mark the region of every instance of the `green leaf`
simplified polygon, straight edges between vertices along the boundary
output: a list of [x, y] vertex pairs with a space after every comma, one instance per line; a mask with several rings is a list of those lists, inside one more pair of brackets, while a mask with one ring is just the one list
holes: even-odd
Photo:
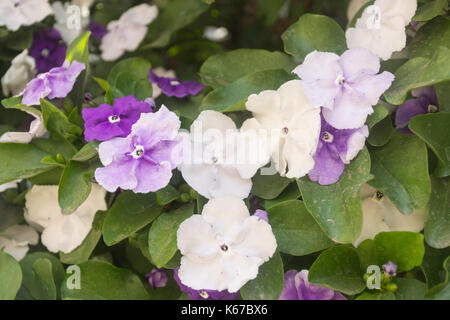
[[189, 217], [193, 215], [194, 208], [194, 204], [190, 203], [170, 212], [165, 212], [160, 215], [151, 226], [148, 236], [148, 241], [149, 251], [153, 262], [157, 268], [160, 268], [167, 264], [175, 254], [177, 250], [177, 231], [180, 224]]
[[76, 139], [82, 135], [83, 130], [75, 124], [71, 123], [63, 112], [55, 106], [46, 100], [41, 99], [41, 105], [44, 123], [45, 128], [54, 136], [57, 138], [71, 141]]
[[0, 144], [0, 184], [15, 180], [26, 179], [48, 171], [54, 168], [54, 166], [43, 164], [41, 163], [41, 159], [50, 155], [32, 144], [1, 143]]
[[375, 255], [380, 266], [389, 261], [396, 263], [398, 267], [398, 272], [408, 271], [417, 266], [421, 265], [425, 250], [424, 246], [423, 235], [418, 233], [401, 231], [396, 231], [394, 232], [382, 232], [376, 235], [374, 240], [374, 245]]
[[157, 204], [155, 194], [136, 194], [130, 191], [120, 193], [115, 202], [108, 212], [103, 225], [103, 238], [106, 244], [109, 246], [116, 244], [143, 228], [155, 219], [162, 212], [162, 207]]
[[173, 0], [162, 10], [157, 18], [148, 26], [148, 35], [145, 40], [145, 44], [141, 49], [160, 48], [169, 44], [173, 33], [192, 23], [195, 19], [209, 8], [209, 4], [201, 0]]
[[270, 200], [274, 199], [280, 195], [283, 191], [290, 183], [290, 179], [282, 177], [277, 174], [271, 175], [262, 175], [258, 172], [252, 179], [253, 183], [251, 193], [252, 194], [260, 198]]
[[372, 114], [368, 116], [366, 123], [369, 128], [370, 129], [371, 129], [378, 123], [384, 119], [388, 116], [389, 112], [384, 106], [380, 105], [377, 105], [373, 107], [374, 111]]
[[434, 177], [431, 177], [431, 194], [429, 204], [428, 214], [424, 232], [426, 242], [434, 248], [442, 249], [450, 246], [450, 191], [450, 178], [442, 179], [438, 179]]
[[61, 252], [59, 253], [60, 261], [66, 264], [79, 264], [84, 262], [88, 260], [95, 248], [102, 235], [102, 225], [107, 212], [102, 211], [98, 211], [95, 216], [93, 221], [91, 230], [83, 241], [81, 245], [68, 254]]
[[259, 7], [259, 11], [260, 11], [266, 25], [268, 25], [268, 26], [272, 24], [279, 18], [279, 14], [281, 9], [285, 3], [285, 1], [283, 0], [258, 0]]
[[158, 205], [163, 206], [164, 206], [179, 198], [180, 196], [180, 192], [170, 185], [167, 185], [165, 188], [161, 189], [156, 192], [156, 197]]
[[[52, 281], [55, 286], [56, 292], [56, 298], [60, 298], [60, 286], [65, 276], [65, 272], [63, 266], [56, 257], [49, 253], [43, 252], [35, 252], [24, 257], [20, 262], [23, 274], [23, 284], [33, 298], [38, 299], [53, 299]], [[51, 265], [51, 268], [47, 267], [49, 266], [48, 261]], [[36, 265], [36, 261], [40, 261]]]
[[148, 300], [149, 296], [139, 277], [127, 269], [118, 268], [108, 263], [100, 261], [88, 261], [79, 265], [81, 273], [81, 289], [69, 289], [67, 286], [67, 281], [65, 281], [61, 289], [63, 299], [68, 300]]
[[96, 156], [98, 153], [97, 149], [98, 151], [99, 142], [95, 141], [91, 142], [90, 142], [85, 145], [73, 156], [71, 160], [76, 161], [84, 162], [89, 160]]
[[417, 33], [408, 47], [408, 55], [413, 58], [418, 57], [423, 57], [431, 59], [435, 56], [435, 51], [439, 49], [440, 46], [444, 46], [448, 49], [450, 46], [450, 22], [447, 18], [441, 17], [437, 17], [420, 28]]
[[334, 244], [326, 235], [311, 215], [306, 209], [303, 203], [297, 200], [292, 200], [281, 203], [273, 207], [268, 210], [269, 220], [277, 242], [279, 252], [290, 254], [296, 256], [302, 256], [328, 248]]
[[445, 177], [450, 175], [450, 142], [448, 138], [450, 135], [450, 113], [438, 112], [440, 113], [433, 113], [416, 116], [411, 119], [408, 127], [433, 150], [437, 157], [440, 165], [436, 172], [439, 177]]
[[446, 47], [440, 46], [439, 48], [435, 48], [433, 58], [419, 57], [411, 59], [399, 68], [395, 73], [395, 79], [389, 90], [384, 93], [387, 102], [391, 104], [398, 105], [402, 104], [406, 99], [409, 92], [415, 89], [436, 84], [450, 80], [450, 61], [448, 57], [450, 54], [450, 49]]
[[395, 297], [394, 293], [385, 291], [386, 292], [381, 292], [375, 291], [377, 292], [364, 292], [355, 299], [356, 300], [396, 300], [396, 295]]
[[347, 294], [352, 295], [362, 292], [366, 286], [363, 277], [364, 272], [355, 249], [351, 247], [340, 245], [328, 249], [320, 255], [310, 268], [308, 277], [310, 282], [313, 284], [327, 287]]
[[425, 283], [415, 279], [401, 278], [396, 277], [393, 281], [397, 286], [399, 288], [395, 291], [395, 295], [398, 300], [423, 300], [426, 292], [426, 287]]
[[282, 69], [289, 73], [295, 68], [296, 64], [290, 57], [283, 53], [279, 52], [274, 52], [258, 49], [238, 49], [213, 56], [207, 59], [202, 66], [200, 70], [200, 75], [204, 84], [214, 88], [218, 88], [229, 84], [245, 76], [251, 75], [256, 72], [275, 69]]
[[326, 52], [333, 52], [339, 55], [343, 53], [346, 49], [346, 41], [344, 32], [335, 20], [326, 16], [311, 14], [303, 14], [297, 22], [290, 26], [282, 35], [285, 51], [293, 56], [300, 61], [304, 60], [307, 55], [314, 50]]
[[86, 163], [74, 161], [69, 161], [62, 174], [58, 191], [58, 202], [64, 214], [70, 214], [76, 211], [81, 204], [83, 204], [90, 194], [92, 185], [91, 181], [94, 175], [94, 167]]
[[430, 179], [428, 173], [428, 160], [426, 147], [424, 143], [414, 136], [400, 133], [396, 131], [393, 135], [389, 143], [383, 147], [372, 151], [371, 155], [372, 165], [371, 173], [376, 177], [369, 182], [370, 185], [384, 193], [395, 205], [402, 213], [411, 213], [416, 209], [424, 208], [428, 202], [431, 190]]
[[450, 112], [450, 82], [443, 82], [445, 83], [436, 84], [434, 87], [437, 96], [439, 108], [440, 113], [441, 112]]
[[18, 291], [21, 286], [22, 280], [22, 272], [20, 267], [17, 261], [11, 256], [7, 254], [2, 250], [0, 250], [0, 300], [14, 300]]
[[435, 249], [426, 244], [425, 245], [425, 254], [422, 263], [421, 267], [426, 279], [428, 289], [431, 288], [444, 281], [445, 279], [444, 277], [445, 273], [443, 267], [444, 260], [450, 255], [450, 246], [445, 249]]
[[252, 94], [257, 94], [265, 90], [277, 90], [281, 85], [290, 80], [291, 80], [295, 77], [284, 70], [276, 69], [278, 70], [267, 70], [254, 73], [243, 77], [223, 87], [216, 89], [208, 94], [204, 99], [200, 107], [201, 110], [214, 110], [222, 112], [226, 112], [246, 110], [245, 105], [248, 97]]
[[392, 136], [395, 130], [392, 123], [392, 119], [390, 117], [386, 117], [376, 124], [371, 128], [369, 136], [367, 140], [370, 145], [377, 147], [383, 146], [388, 143]]
[[370, 179], [370, 160], [368, 151], [365, 147], [356, 158], [345, 169], [338, 182], [332, 185], [322, 186], [315, 182], [310, 181], [307, 177], [298, 180], [298, 184], [306, 207], [321, 227], [333, 241], [341, 243], [351, 243], [357, 239], [361, 231], [362, 225], [362, 209], [359, 189]]
[[445, 278], [444, 282], [430, 289], [426, 294], [426, 299], [441, 300], [450, 300], [450, 284], [449, 280], [450, 270], [450, 256], [448, 257], [447, 257], [443, 264], [443, 266], [445, 270]]
[[444, 12], [445, 9], [448, 3], [448, 0], [435, 0], [430, 2], [429, 2], [419, 7], [413, 19], [415, 21], [421, 22], [430, 20]]
[[279, 253], [276, 251], [269, 261], [260, 266], [257, 278], [248, 282], [241, 288], [240, 293], [244, 300], [277, 300], [281, 294], [284, 286], [284, 276], [283, 263]]
[[295, 200], [299, 198], [301, 194], [299, 189], [296, 183], [290, 183], [287, 188], [283, 190], [283, 191], [279, 196], [274, 199], [270, 200], [265, 200], [264, 203], [264, 208], [267, 210], [281, 203], [292, 200]]
[[[149, 80], [148, 72], [151, 67], [151, 63], [142, 58], [130, 58], [122, 60], [113, 67], [108, 76], [108, 82], [110, 86], [118, 89], [123, 96], [134, 95], [138, 100], [142, 101], [152, 96], [152, 86]], [[118, 98], [116, 95], [114, 98]]]
[[16, 96], [11, 98], [3, 99], [1, 102], [4, 107], [8, 109], [16, 109], [29, 113], [38, 117], [42, 115], [41, 111], [34, 107], [21, 104], [22, 98], [22, 96]]

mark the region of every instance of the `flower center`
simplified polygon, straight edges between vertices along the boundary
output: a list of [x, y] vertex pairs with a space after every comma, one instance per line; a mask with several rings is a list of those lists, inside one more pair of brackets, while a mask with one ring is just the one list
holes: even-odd
[[384, 197], [384, 194], [382, 192], [378, 191], [376, 193], [376, 197], [379, 201], [380, 200]]
[[217, 163], [218, 161], [218, 157], [214, 156], [211, 158], [211, 160], [213, 163]]
[[134, 159], [138, 159], [142, 157], [145, 151], [143, 146], [139, 145], [137, 145], [131, 154], [131, 155]]
[[199, 293], [199, 294], [202, 298], [207, 299], [209, 298], [209, 296], [207, 292], [203, 290], [202, 289]]
[[223, 252], [227, 252], [229, 249], [229, 247], [225, 244], [224, 244], [220, 246], [220, 248]]
[[287, 135], [289, 132], [289, 128], [288, 127], [284, 127], [282, 130], [283, 135]]
[[20, 4], [20, 2], [18, 1], [14, 3], [14, 7], [17, 8]]
[[46, 57], [48, 57], [50, 52], [49, 49], [45, 48], [41, 51], [41, 56]]
[[322, 140], [328, 143], [332, 143], [334, 139], [334, 136], [330, 133], [326, 131], [325, 131], [322, 136]]
[[344, 77], [341, 75], [340, 75], [336, 78], [335, 83], [335, 84], [342, 85], [344, 85], [345, 81]]
[[434, 113], [438, 111], [438, 107], [434, 105], [429, 105], [428, 108], [428, 112], [430, 113]]
[[112, 124], [119, 122], [120, 122], [120, 117], [116, 115], [112, 115], [108, 117], [108, 121]]
[[178, 85], [181, 83], [177, 80], [172, 80], [170, 83], [170, 85]]

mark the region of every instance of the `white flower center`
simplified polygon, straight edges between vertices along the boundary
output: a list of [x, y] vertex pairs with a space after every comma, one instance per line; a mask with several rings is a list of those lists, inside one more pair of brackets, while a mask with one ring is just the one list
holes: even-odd
[[330, 133], [326, 131], [325, 131], [322, 136], [322, 140], [328, 143], [332, 143], [334, 139], [334, 136]]
[[176, 80], [173, 80], [169, 83], [172, 85], [179, 85], [180, 83], [180, 82]]
[[137, 145], [131, 154], [131, 155], [134, 159], [138, 159], [142, 157], [145, 151], [144, 147], [140, 145]]
[[50, 52], [49, 49], [45, 48], [41, 51], [41, 56], [46, 57], [48, 57]]
[[217, 163], [219, 159], [217, 158], [219, 157], [213, 156], [211, 159], [211, 160], [215, 165]]
[[207, 292], [203, 290], [202, 289], [199, 293], [199, 294], [202, 298], [207, 299], [209, 298], [209, 296]]
[[108, 121], [112, 124], [119, 122], [120, 122], [120, 117], [116, 115], [112, 115], [108, 117]]
[[345, 79], [342, 75], [338, 75], [338, 76], [335, 81], [335, 84], [340, 85], [344, 85], [345, 81]]
[[437, 106], [433, 105], [430, 104], [428, 107], [428, 112], [430, 113], [434, 113], [438, 111], [438, 110]]

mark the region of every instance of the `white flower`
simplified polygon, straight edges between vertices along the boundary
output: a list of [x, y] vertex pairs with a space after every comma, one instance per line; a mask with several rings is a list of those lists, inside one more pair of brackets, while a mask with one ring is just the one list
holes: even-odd
[[377, 234], [381, 232], [398, 231], [420, 232], [424, 228], [426, 217], [426, 209], [415, 210], [412, 214], [402, 214], [386, 196], [378, 192], [368, 185], [364, 185], [361, 190], [361, 194], [363, 215], [363, 225], [361, 233], [358, 239], [352, 244], [356, 247], [363, 241], [367, 239], [374, 239]]
[[89, 21], [88, 16], [83, 16], [81, 7], [79, 8], [79, 12], [71, 10], [71, 5], [68, 3], [63, 4], [58, 1], [52, 4], [52, 7], [54, 14], [56, 22], [54, 25], [54, 28], [59, 31], [64, 41], [69, 44], [78, 37], [81, 33], [84, 27], [88, 25]]
[[177, 243], [182, 255], [181, 264], [178, 274], [182, 283], [196, 290], [227, 290], [231, 292], [236, 292], [249, 280], [256, 278], [260, 266], [274, 254], [277, 246], [275, 237], [269, 224], [255, 216], [250, 216], [249, 212], [243, 201], [237, 198], [229, 197], [223, 197], [210, 200], [204, 207], [201, 215], [194, 215], [183, 222], [177, 232]]
[[29, 245], [37, 245], [39, 240], [39, 236], [37, 232], [32, 227], [25, 225], [14, 225], [5, 230], [0, 232], [0, 249], [12, 256], [18, 261], [19, 261], [25, 256], [29, 249]]
[[185, 136], [183, 153], [184, 157], [183, 163], [180, 166], [180, 170], [186, 182], [201, 195], [209, 199], [224, 196], [234, 196], [242, 199], [248, 197], [252, 186], [252, 182], [250, 177], [242, 177], [237, 168], [236, 158], [234, 159], [235, 151], [234, 138], [238, 131], [233, 121], [227, 116], [219, 112], [207, 110], [202, 112], [191, 126], [191, 135]]
[[[158, 68], [152, 69], [152, 72], [156, 74], [158, 77], [171, 78], [176, 78], [176, 74], [174, 70], [165, 70], [165, 69], [161, 67], [156, 67]], [[157, 84], [153, 83], [152, 82], [152, 86], [153, 98], [155, 99], [161, 95], [162, 93], [162, 91]]]
[[368, 6], [363, 12], [362, 16], [358, 19], [354, 28], [349, 28], [346, 33], [347, 44], [349, 48], [366, 48], [384, 60], [388, 60], [392, 55], [393, 52], [402, 50], [406, 45], [406, 39], [405, 26], [409, 24], [417, 8], [417, 0], [376, 0], [374, 5]]
[[35, 185], [29, 190], [25, 197], [26, 202], [24, 216], [26, 221], [39, 231], [42, 231], [41, 240], [50, 252], [56, 253], [59, 251], [66, 253], [71, 252], [81, 244], [88, 234], [92, 227], [92, 223], [96, 212], [99, 210], [106, 210], [107, 206], [105, 200], [106, 191], [96, 184], [92, 184], [92, 189], [90, 195], [86, 200], [74, 213], [67, 215], [62, 213], [61, 209], [58, 203], [58, 186], [41, 186]]
[[102, 53], [102, 58], [106, 61], [111, 61], [115, 60], [125, 53], [125, 51], [135, 51], [147, 33], [147, 25], [151, 23], [158, 15], [158, 7], [145, 4], [141, 4], [131, 8], [122, 15], [119, 20], [110, 22], [107, 27], [108, 32], [102, 39], [101, 47]]
[[251, 130], [265, 129], [269, 134], [269, 148], [268, 152], [271, 156], [280, 175], [290, 178], [300, 178], [309, 172], [314, 166], [314, 161], [313, 156], [316, 150], [321, 129], [320, 108], [314, 108], [304, 93], [300, 80], [292, 80], [282, 85], [277, 91], [271, 90], [264, 91], [258, 94], [254, 94], [249, 97], [245, 107], [253, 113], [254, 118], [245, 121], [241, 129], [244, 132]]
[[44, 122], [42, 117], [39, 113], [26, 112], [36, 118], [31, 122], [29, 132], [7, 132], [0, 136], [0, 143], [19, 143], [26, 144], [32, 141], [32, 139], [37, 138], [44, 136], [47, 132], [44, 126]]
[[28, 49], [26, 49], [17, 56], [12, 60], [10, 67], [1, 79], [2, 89], [5, 96], [9, 96], [10, 94], [14, 96], [19, 95], [25, 89], [28, 82], [34, 78], [36, 74], [36, 69], [35, 62], [34, 58], [28, 55]]
[[352, 21], [352, 20], [359, 11], [366, 3], [370, 1], [371, 0], [351, 0], [347, 10], [347, 15], [348, 21]]
[[17, 180], [13, 181], [0, 185], [0, 193], [5, 191], [9, 189], [17, 188], [17, 183], [20, 183], [21, 180]]
[[23, 25], [28, 26], [41, 21], [53, 12], [47, 0], [0, 0], [0, 26], [5, 25], [10, 31], [16, 31]]
[[92, 4], [93, 4], [95, 0], [72, 0], [72, 3], [75, 5], [79, 6], [81, 9], [82, 17], [83, 17], [87, 18], [90, 14], [90, 8]]

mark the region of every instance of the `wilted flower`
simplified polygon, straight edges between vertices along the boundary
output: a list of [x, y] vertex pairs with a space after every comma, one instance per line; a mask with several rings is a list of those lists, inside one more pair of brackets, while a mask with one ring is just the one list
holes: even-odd
[[8, 254], [12, 256], [18, 261], [19, 261], [25, 256], [29, 249], [29, 245], [37, 245], [39, 241], [39, 236], [35, 229], [29, 226], [25, 225], [15, 225], [10, 227], [3, 231], [0, 231], [0, 251], [2, 250]]
[[26, 49], [13, 59], [11, 63], [11, 67], [7, 71], [2, 78], [1, 81], [4, 96], [9, 96], [10, 94], [14, 96], [20, 94], [25, 88], [28, 82], [33, 79], [36, 74], [36, 68], [34, 59], [28, 55], [28, 50]]
[[35, 118], [31, 123], [30, 127], [28, 132], [7, 132], [0, 136], [0, 143], [19, 143], [26, 144], [32, 141], [32, 139], [42, 137], [47, 133], [42, 116], [35, 113], [27, 112]]

